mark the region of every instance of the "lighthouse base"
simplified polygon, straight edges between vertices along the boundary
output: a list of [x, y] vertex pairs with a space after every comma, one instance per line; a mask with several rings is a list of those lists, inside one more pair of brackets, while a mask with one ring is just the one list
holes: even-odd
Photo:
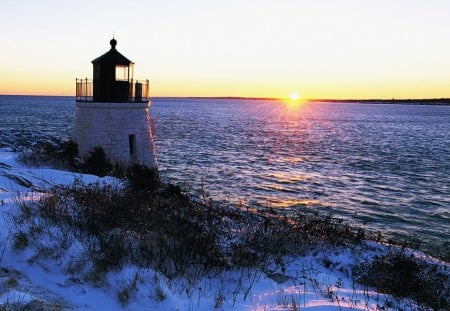
[[95, 147], [101, 147], [104, 151], [107, 158], [113, 162], [125, 165], [133, 163], [137, 163], [145, 165], [150, 168], [157, 169], [157, 164], [154, 144], [153, 140], [152, 121], [149, 114], [150, 102], [111, 103], [99, 102], [76, 102], [76, 108], [74, 136], [78, 144], [79, 154], [86, 157]]

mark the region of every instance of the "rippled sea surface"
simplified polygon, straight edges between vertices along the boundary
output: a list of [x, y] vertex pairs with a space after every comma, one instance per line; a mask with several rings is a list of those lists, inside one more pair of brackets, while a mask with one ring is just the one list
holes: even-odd
[[[215, 198], [247, 203], [258, 206], [270, 206], [286, 211], [305, 209], [327, 211], [363, 225], [370, 230], [377, 231], [396, 238], [417, 238], [425, 247], [449, 256], [450, 240], [450, 106], [402, 105], [343, 103], [307, 103], [296, 105], [274, 100], [218, 99], [181, 99], [155, 98], [151, 110], [156, 123], [155, 141], [160, 170], [165, 178], [172, 181], [187, 182], [196, 190], [203, 186]], [[0, 96], [0, 146], [25, 146], [33, 140], [54, 136], [65, 138], [71, 134], [74, 111], [74, 99], [70, 97], [32, 97]]]

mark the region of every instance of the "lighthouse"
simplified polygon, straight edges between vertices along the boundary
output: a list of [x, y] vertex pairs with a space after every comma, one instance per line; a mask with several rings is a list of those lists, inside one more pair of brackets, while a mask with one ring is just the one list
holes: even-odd
[[101, 147], [104, 151], [107, 158], [113, 162], [124, 165], [135, 163], [142, 164], [150, 168], [157, 169], [157, 163], [153, 138], [152, 121], [149, 110], [151, 103], [149, 99], [149, 80], [134, 80], [134, 63], [124, 56], [116, 49], [117, 41], [113, 38], [110, 42], [110, 50], [92, 61], [93, 67], [93, 79], [76, 79], [76, 105], [74, 135], [78, 145], [79, 154], [84, 157], [97, 147]]

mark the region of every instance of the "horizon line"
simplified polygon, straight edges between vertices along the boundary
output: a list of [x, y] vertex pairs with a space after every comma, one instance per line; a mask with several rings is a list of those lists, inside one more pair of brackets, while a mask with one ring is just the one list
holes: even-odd
[[[390, 98], [392, 99], [384, 98], [363, 98], [365, 99], [349, 98], [340, 99], [332, 98], [309, 98], [299, 99], [299, 101], [314, 102], [321, 102], [325, 101], [332, 102], [356, 102], [360, 101], [371, 102], [408, 102], [423, 101], [430, 102], [437, 101], [446, 102], [450, 103], [450, 97], [435, 97], [431, 98]], [[291, 100], [286, 97], [257, 97], [235, 96], [154, 96], [153, 98], [167, 98], [180, 99], [184, 98], [191, 99], [238, 99], [261, 100]], [[34, 97], [76, 97], [73, 95], [47, 95], [39, 94], [35, 95], [31, 94], [0, 94], [0, 96], [11, 96]]]

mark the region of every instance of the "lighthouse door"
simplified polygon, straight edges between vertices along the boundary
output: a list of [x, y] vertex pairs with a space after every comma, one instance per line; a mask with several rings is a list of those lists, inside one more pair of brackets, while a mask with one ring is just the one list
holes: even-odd
[[136, 152], [136, 139], [135, 135], [129, 135], [129, 145], [130, 157], [132, 161], [136, 161], [137, 157]]

